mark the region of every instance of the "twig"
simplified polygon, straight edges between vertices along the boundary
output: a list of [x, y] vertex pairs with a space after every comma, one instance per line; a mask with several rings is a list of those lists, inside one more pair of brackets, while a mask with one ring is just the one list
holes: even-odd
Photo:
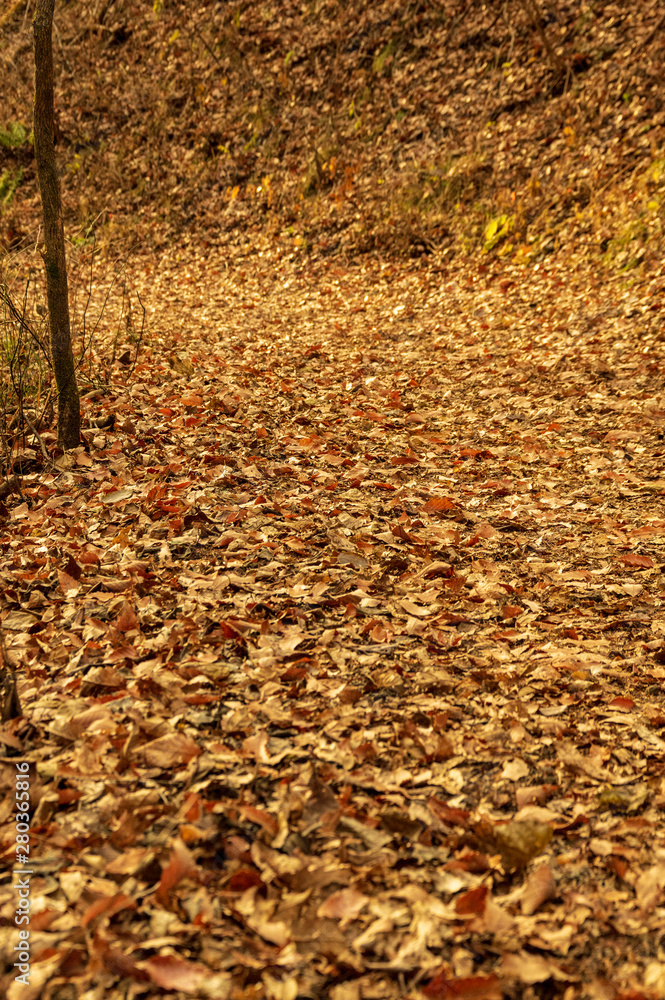
[[146, 309], [140, 297], [140, 295], [137, 290], [136, 294], [142, 311], [142, 320], [136, 345], [135, 357], [128, 373], [127, 378], [131, 377], [133, 373], [138, 360], [139, 352], [142, 344], [145, 326]]
[[5, 282], [0, 283], [0, 298], [5, 304], [14, 322], [27, 332], [32, 339], [48, 359], [50, 359], [50, 355], [46, 346], [34, 329], [26, 317], [25, 306], [22, 313], [16, 306]]
[[23, 418], [34, 435], [36, 437], [45, 460], [50, 461], [50, 457], [41, 437], [37, 429], [32, 422], [25, 411], [23, 411]]

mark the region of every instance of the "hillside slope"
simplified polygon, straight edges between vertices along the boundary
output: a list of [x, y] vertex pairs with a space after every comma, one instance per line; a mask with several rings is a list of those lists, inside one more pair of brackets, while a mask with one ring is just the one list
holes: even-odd
[[[360, 0], [352, 7], [330, 0], [190, 4], [117, 1], [82, 9], [75, 2], [58, 8], [55, 37], [59, 147], [69, 230], [86, 234], [105, 225], [107, 233], [159, 244], [176, 237], [256, 248], [259, 235], [292, 251], [324, 255], [368, 251], [445, 255], [478, 248], [529, 261], [557, 250], [587, 254], [613, 266], [631, 268], [658, 255], [662, 246], [665, 114], [658, 52], [662, 49], [665, 4], [543, 2], [540, 30], [532, 23], [523, 2], [472, 4], [442, 0], [405, 4], [396, 0]], [[5, 229], [28, 233], [39, 221], [34, 172], [29, 142], [20, 140], [31, 119], [30, 25], [19, 4], [4, 24], [0, 71], [5, 96], [0, 153]]]

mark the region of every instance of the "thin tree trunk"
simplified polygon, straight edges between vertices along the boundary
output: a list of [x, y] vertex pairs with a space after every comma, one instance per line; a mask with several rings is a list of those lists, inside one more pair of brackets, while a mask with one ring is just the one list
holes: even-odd
[[551, 66], [559, 77], [563, 77], [566, 71], [566, 67], [563, 61], [555, 51], [544, 29], [543, 24], [542, 14], [537, 0], [521, 0], [522, 6], [526, 10], [529, 17], [540, 38], [549, 58]]
[[58, 396], [58, 441], [63, 448], [71, 448], [80, 444], [80, 405], [71, 340], [66, 259], [60, 188], [54, 148], [54, 98], [52, 40], [52, 28], [55, 0], [36, 0], [33, 27], [35, 67], [34, 134], [35, 155], [43, 212], [45, 250], [43, 254], [46, 276], [52, 359]]

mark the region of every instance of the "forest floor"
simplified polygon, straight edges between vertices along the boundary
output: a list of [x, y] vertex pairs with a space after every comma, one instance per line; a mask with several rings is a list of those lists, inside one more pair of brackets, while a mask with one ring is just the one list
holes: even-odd
[[[339, 0], [266, 0], [188, 3], [57, 4], [54, 39], [57, 139], [85, 443], [62, 455], [47, 399], [51, 375], [5, 309], [1, 331], [0, 629], [5, 667], [0, 730], [0, 993], [10, 1000], [121, 1000], [166, 996], [175, 1000], [658, 1000], [665, 997], [665, 341], [665, 109], [662, 4], [435, 0], [356, 0], [353, 19]], [[21, 316], [46, 342], [39, 197], [30, 135], [33, 103], [30, 5], [16, 0], [0, 18], [0, 270]], [[15, 980], [21, 898], [11, 874], [29, 866], [29, 986]], [[30, 796], [30, 853], [17, 822], [16, 791]]]
[[[6, 499], [0, 541], [4, 640], [17, 668], [22, 715], [2, 725], [2, 785], [13, 789], [17, 760], [31, 762], [31, 987], [3, 978], [8, 1000], [38, 997], [200, 997], [267, 1000], [450, 997], [656, 998], [665, 995], [665, 740], [665, 557], [663, 272], [601, 281], [588, 270], [467, 260], [464, 269], [366, 259], [309, 264], [265, 254], [233, 263], [209, 249], [133, 258], [122, 286], [141, 293], [147, 321], [139, 350], [136, 315], [127, 323], [128, 349], [83, 395], [85, 447], [42, 465], [37, 442], [18, 495]], [[10, 963], [17, 892], [8, 876], [0, 884], [2, 950]], [[4, 858], [12, 866], [13, 795], [2, 807]], [[102, 278], [93, 280], [92, 302], [101, 302]]]

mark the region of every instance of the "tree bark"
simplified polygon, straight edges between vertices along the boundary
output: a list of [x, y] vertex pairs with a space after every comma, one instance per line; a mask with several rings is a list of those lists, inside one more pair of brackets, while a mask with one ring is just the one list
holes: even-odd
[[45, 249], [42, 254], [45, 266], [52, 360], [58, 396], [58, 442], [64, 448], [71, 448], [80, 444], [80, 406], [71, 339], [66, 258], [60, 189], [54, 146], [54, 98], [52, 36], [52, 28], [55, 0], [36, 0], [33, 27], [35, 71], [34, 126], [34, 148], [43, 214]]

